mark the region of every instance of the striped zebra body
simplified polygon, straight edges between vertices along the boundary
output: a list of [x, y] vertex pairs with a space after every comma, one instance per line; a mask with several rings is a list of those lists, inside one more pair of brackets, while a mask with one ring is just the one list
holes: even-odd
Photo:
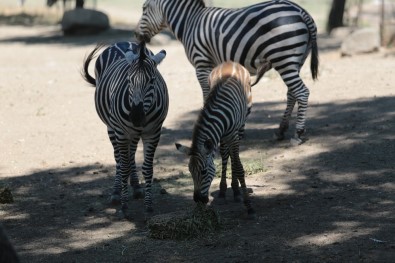
[[144, 160], [142, 171], [145, 181], [145, 196], [144, 201], [147, 212], [152, 210], [152, 199], [151, 186], [153, 178], [153, 159], [160, 137], [162, 125], [167, 115], [169, 99], [166, 84], [156, 67], [166, 55], [163, 50], [156, 55], [146, 48], [144, 42], [139, 45], [131, 42], [119, 42], [105, 49], [96, 60], [95, 69], [96, 80], [88, 74], [88, 65], [101, 47], [97, 46], [85, 59], [83, 75], [88, 82], [96, 87], [95, 102], [97, 112], [102, 121], [106, 124], [110, 140], [113, 146], [116, 165], [116, 173], [112, 198], [114, 204], [121, 202], [123, 214], [127, 216], [128, 189], [127, 188], [128, 179], [130, 175], [130, 183], [134, 190], [134, 196], [137, 197], [142, 194], [136, 169], [135, 154], [139, 140], [142, 139], [144, 150]]
[[251, 74], [255, 74], [261, 67], [268, 71], [271, 67], [277, 70], [288, 88], [287, 97], [287, 105], [277, 135], [277, 139], [283, 139], [288, 128], [290, 115], [297, 101], [299, 103], [296, 126], [296, 139], [300, 144], [305, 128], [305, 114], [307, 107], [309, 91], [301, 79], [299, 73], [311, 49], [312, 52], [311, 61], [312, 78], [317, 79], [318, 69], [317, 30], [313, 18], [303, 9], [290, 1], [280, 0], [264, 2], [243, 8], [233, 9], [227, 9], [212, 7], [205, 7], [203, 0], [146, 0], [143, 6], [143, 13], [136, 30], [137, 39], [149, 41], [156, 34], [166, 27], [170, 28], [178, 40], [183, 43], [188, 59], [195, 68], [197, 77], [202, 88], [204, 98], [208, 96], [209, 88], [207, 78], [213, 68], [223, 62], [234, 61], [244, 66]]
[[237, 63], [231, 62], [226, 62], [214, 68], [209, 78], [210, 90], [194, 128], [191, 147], [184, 146], [180, 144], [176, 144], [178, 149], [190, 156], [189, 165], [189, 169], [192, 175], [194, 183], [194, 198], [195, 202], [200, 202], [207, 203], [209, 190], [212, 181], [215, 175], [214, 154], [218, 145], [220, 144], [220, 151], [223, 163], [221, 184], [220, 189], [220, 197], [224, 197], [226, 189], [226, 171], [227, 161], [230, 156], [231, 160], [232, 172], [232, 187], [234, 192], [235, 198], [241, 199], [238, 183], [240, 183], [244, 202], [249, 214], [254, 214], [247, 190], [244, 175], [244, 170], [239, 155], [240, 134], [243, 130], [247, 117], [250, 112], [252, 104], [252, 100], [250, 78], [250, 74], [244, 67]]

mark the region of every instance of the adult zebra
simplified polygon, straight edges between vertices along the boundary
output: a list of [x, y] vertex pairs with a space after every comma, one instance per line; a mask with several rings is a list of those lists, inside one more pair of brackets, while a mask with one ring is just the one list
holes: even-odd
[[113, 146], [116, 165], [116, 173], [113, 191], [111, 198], [114, 205], [121, 202], [123, 215], [127, 217], [127, 211], [128, 191], [127, 186], [128, 178], [130, 174], [130, 183], [134, 190], [134, 197], [143, 193], [140, 186], [136, 169], [135, 154], [139, 140], [142, 139], [144, 148], [144, 161], [142, 170], [145, 180], [145, 207], [147, 211], [152, 211], [152, 197], [151, 188], [153, 177], [153, 159], [160, 138], [162, 125], [167, 115], [169, 101], [167, 87], [165, 82], [157, 68], [158, 64], [163, 60], [166, 54], [164, 50], [155, 55], [145, 47], [145, 43], [119, 42], [105, 49], [96, 61], [95, 68], [96, 79], [89, 75], [88, 68], [90, 63], [102, 46], [98, 45], [84, 60], [82, 75], [87, 82], [96, 87], [95, 98], [95, 104], [97, 112], [102, 121], [106, 124], [109, 138]]
[[197, 121], [193, 130], [192, 140], [192, 144], [191, 148], [175, 143], [178, 150], [185, 153], [190, 156], [189, 165], [189, 169], [194, 181], [194, 202], [208, 203], [208, 194], [211, 183], [215, 175], [215, 166], [213, 160], [217, 145], [220, 144], [220, 151], [222, 159], [222, 176], [220, 186], [220, 197], [224, 198], [226, 189], [226, 177], [227, 161], [230, 155], [232, 170], [232, 186], [235, 200], [240, 200], [239, 182], [243, 196], [243, 200], [249, 215], [253, 215], [255, 212], [251, 205], [245, 182], [244, 171], [239, 155], [239, 146], [241, 137], [247, 117], [250, 112], [252, 105], [252, 99], [250, 79], [250, 74], [244, 67], [237, 63], [233, 62], [226, 62], [214, 68], [209, 78], [209, 85], [211, 89], [206, 99]]
[[217, 65], [226, 61], [235, 61], [243, 65], [251, 74], [255, 74], [256, 70], [262, 67], [266, 70], [273, 68], [277, 70], [288, 88], [287, 97], [287, 106], [276, 134], [278, 140], [283, 140], [289, 125], [289, 119], [297, 101], [298, 107], [295, 138], [291, 141], [298, 144], [302, 143], [302, 136], [305, 131], [305, 120], [309, 91], [298, 74], [311, 49], [311, 70], [313, 79], [317, 79], [318, 71], [318, 52], [316, 35], [317, 31], [314, 20], [304, 9], [292, 2], [283, 0], [275, 0], [237, 9], [227, 9], [212, 7], [206, 7], [203, 0], [146, 0], [143, 6], [143, 13], [136, 30], [136, 37], [140, 40], [148, 41], [167, 26], [179, 41], [183, 43], [188, 59], [195, 68], [197, 77], [202, 89], [204, 98], [208, 95], [209, 89], [207, 78], [212, 69]]

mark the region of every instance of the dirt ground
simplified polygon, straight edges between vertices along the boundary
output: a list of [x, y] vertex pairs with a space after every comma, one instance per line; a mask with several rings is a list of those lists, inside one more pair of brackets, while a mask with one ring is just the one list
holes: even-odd
[[[307, 64], [302, 71], [302, 76], [311, 91], [307, 123], [309, 141], [297, 147], [292, 147], [288, 141], [277, 142], [272, 138], [285, 108], [286, 87], [275, 72], [270, 72], [254, 89], [254, 107], [246, 127], [246, 140], [242, 143], [241, 156], [243, 161], [261, 164], [263, 171], [247, 176], [247, 186], [252, 189], [251, 197], [258, 217], [250, 221], [242, 204], [232, 202], [230, 190], [227, 203], [220, 205], [215, 202], [218, 189], [218, 177], [212, 185], [210, 201], [223, 220], [225, 229], [206, 238], [183, 241], [152, 239], [148, 237], [142, 200], [130, 200], [133, 217], [131, 221], [119, 220], [109, 202], [114, 172], [112, 148], [106, 134], [106, 129], [95, 112], [93, 100], [94, 89], [85, 84], [79, 74], [84, 56], [101, 40], [114, 41], [129, 39], [131, 31], [113, 30], [99, 36], [83, 37], [63, 37], [56, 26], [29, 27], [13, 26], [1, 26], [0, 31], [0, 144], [0, 186], [10, 188], [15, 202], [0, 205], [0, 219], [19, 255], [22, 262], [393, 262], [395, 258], [395, 89], [395, 57], [390, 51], [384, 50], [377, 53], [341, 58], [337, 49], [339, 41], [325, 37], [320, 38], [320, 73], [318, 82], [313, 82]], [[170, 95], [170, 108], [155, 159], [154, 215], [185, 210], [194, 205], [192, 198], [192, 182], [187, 169], [187, 159], [174, 148], [175, 141], [189, 144], [193, 125], [202, 102], [202, 95], [192, 67], [187, 61], [181, 44], [162, 36], [161, 45], [150, 45], [152, 51], [167, 50], [167, 57], [159, 67], [167, 83]], [[141, 166], [142, 152], [140, 146], [136, 162]]]

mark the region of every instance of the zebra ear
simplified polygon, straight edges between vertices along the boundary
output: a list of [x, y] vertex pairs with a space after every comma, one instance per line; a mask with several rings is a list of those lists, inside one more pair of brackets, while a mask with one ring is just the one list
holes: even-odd
[[185, 146], [181, 145], [183, 144], [175, 143], [175, 145], [178, 151], [182, 152], [183, 153], [188, 156], [190, 153], [190, 147]]
[[154, 55], [152, 58], [155, 62], [157, 66], [163, 59], [164, 59], [166, 55], [166, 51], [165, 50], [161, 50], [158, 54]]
[[204, 143], [204, 147], [207, 153], [208, 154], [212, 153], [216, 150], [215, 147], [214, 143], [211, 139], [207, 139]]

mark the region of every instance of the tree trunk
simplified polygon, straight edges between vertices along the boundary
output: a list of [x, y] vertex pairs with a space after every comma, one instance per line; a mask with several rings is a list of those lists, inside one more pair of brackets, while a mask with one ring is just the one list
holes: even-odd
[[343, 16], [345, 8], [346, 0], [333, 0], [332, 3], [331, 9], [328, 17], [327, 28], [326, 28], [329, 35], [333, 29], [339, 27], [343, 26]]
[[84, 0], [76, 0], [76, 8], [83, 8], [84, 4]]

